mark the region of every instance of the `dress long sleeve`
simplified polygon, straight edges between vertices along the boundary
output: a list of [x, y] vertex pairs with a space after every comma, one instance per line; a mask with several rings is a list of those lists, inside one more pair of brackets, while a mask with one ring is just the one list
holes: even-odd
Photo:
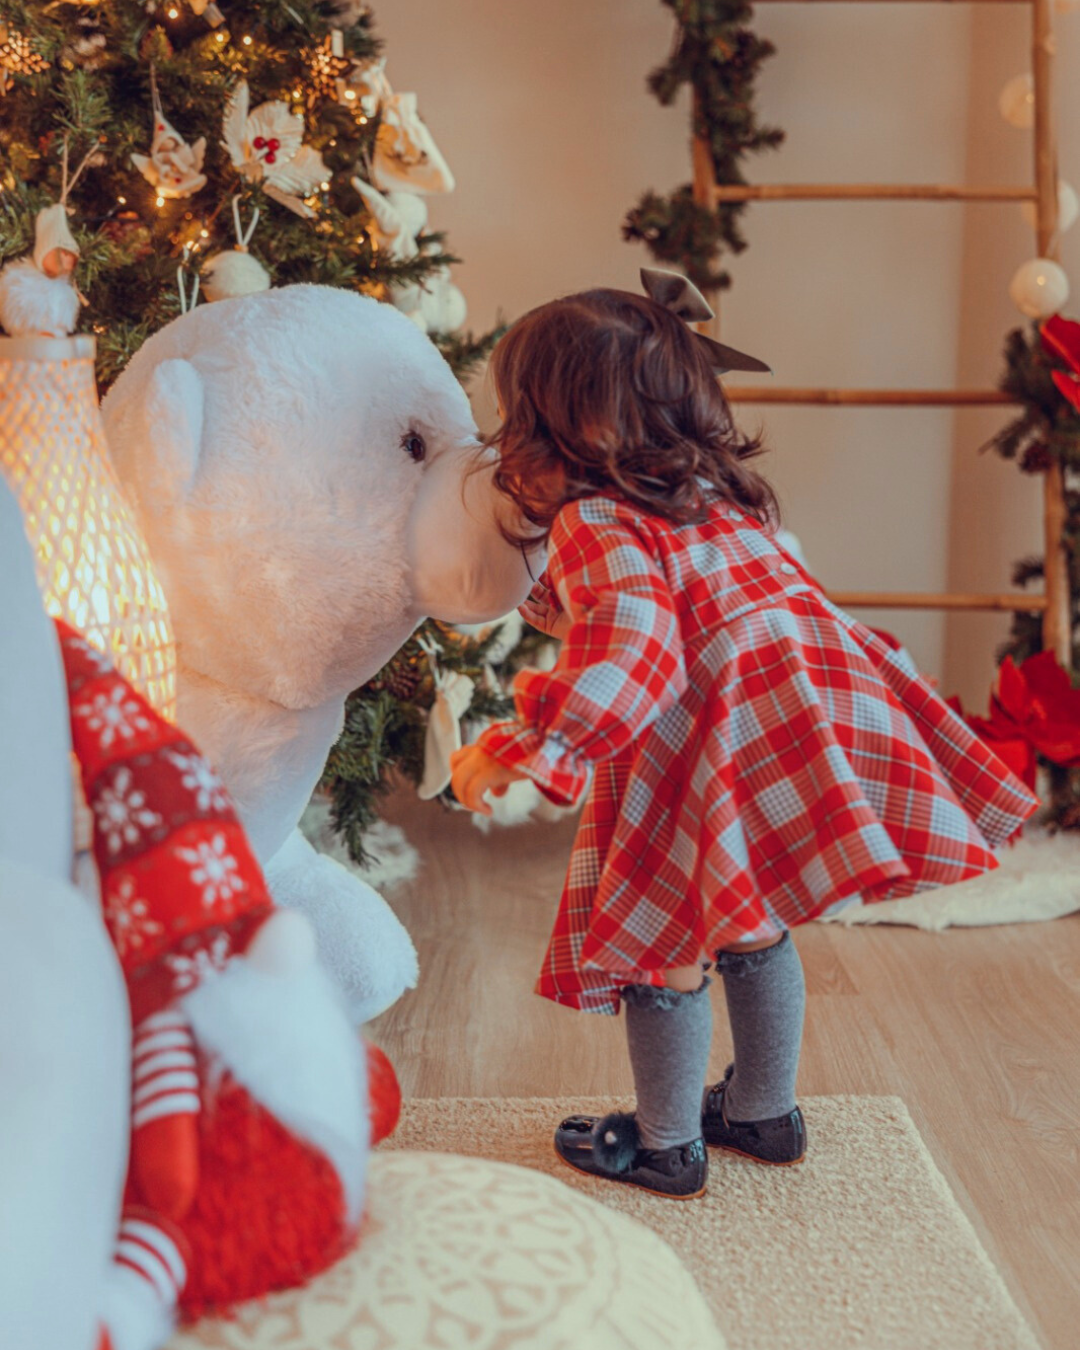
[[566, 506], [557, 518], [551, 537], [549, 585], [562, 597], [573, 621], [553, 671], [522, 673], [515, 683], [516, 721], [490, 727], [478, 743], [488, 754], [532, 779], [551, 800], [567, 806], [576, 802], [590, 781], [592, 766], [626, 751], [642, 732], [678, 700], [686, 685], [682, 640], [673, 598], [664, 573], [650, 549], [645, 526], [631, 509], [599, 496]]

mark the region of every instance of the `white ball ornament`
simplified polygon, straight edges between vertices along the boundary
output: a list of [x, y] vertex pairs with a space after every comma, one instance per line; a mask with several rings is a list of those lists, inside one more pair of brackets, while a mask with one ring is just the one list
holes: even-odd
[[1035, 258], [1022, 265], [1015, 274], [1009, 286], [1010, 297], [1023, 315], [1035, 319], [1046, 319], [1059, 312], [1066, 303], [1069, 296], [1069, 282], [1064, 270], [1057, 263], [1047, 259]]
[[1001, 115], [1008, 124], [1021, 130], [1030, 130], [1034, 127], [1035, 111], [1034, 80], [1029, 72], [1014, 77], [1006, 83], [999, 96], [998, 104]]
[[208, 259], [202, 269], [202, 294], [209, 302], [245, 296], [264, 291], [270, 288], [271, 280], [264, 266], [246, 250], [235, 248], [217, 254]]
[[[1058, 213], [1056, 229], [1059, 234], [1064, 233], [1075, 223], [1080, 213], [1080, 200], [1075, 189], [1064, 180], [1058, 179]], [[1027, 201], [1022, 207], [1023, 218], [1030, 228], [1036, 229], [1037, 215], [1035, 204]]]

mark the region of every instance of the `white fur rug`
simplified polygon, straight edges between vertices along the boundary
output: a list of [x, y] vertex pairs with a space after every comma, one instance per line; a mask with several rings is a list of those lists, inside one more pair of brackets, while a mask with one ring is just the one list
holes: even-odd
[[855, 902], [821, 917], [821, 921], [851, 926], [865, 924], [897, 924], [939, 932], [949, 927], [984, 926], [1055, 919], [1080, 910], [1080, 835], [1062, 833], [1055, 835], [1033, 828], [1015, 844], [998, 850], [999, 869], [966, 882], [900, 900], [865, 905]]
[[300, 828], [313, 847], [342, 864], [376, 890], [384, 890], [404, 881], [412, 880], [418, 872], [420, 861], [419, 852], [408, 840], [402, 828], [378, 819], [365, 836], [365, 846], [373, 860], [368, 866], [360, 866], [352, 861], [345, 846], [334, 831], [330, 822], [330, 805], [316, 796], [309, 804], [300, 822]]

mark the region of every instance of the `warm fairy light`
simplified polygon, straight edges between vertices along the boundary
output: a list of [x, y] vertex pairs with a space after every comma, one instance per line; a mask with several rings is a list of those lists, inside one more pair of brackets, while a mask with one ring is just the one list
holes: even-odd
[[301, 99], [303, 96], [302, 89], [294, 89], [292, 97], [297, 100]]
[[119, 195], [117, 199], [118, 204], [123, 205], [127, 205], [127, 200], [125, 196]]
[[65, 619], [108, 657], [166, 718], [175, 716], [175, 646], [165, 598], [146, 545], [109, 458], [95, 392], [92, 346], [84, 337], [80, 355], [73, 340], [70, 359], [43, 359], [17, 355], [22, 340], [10, 340], [11, 356], [0, 346], [0, 401], [5, 411], [0, 423], [0, 466], [20, 505], [36, 558], [38, 578], [49, 614]]
[[253, 43], [253, 38], [249, 35], [245, 35], [242, 39], [242, 43], [246, 46], [251, 46]]
[[206, 228], [202, 228], [200, 232], [200, 237], [204, 239], [209, 238], [209, 232]]
[[162, 208], [165, 204], [165, 200], [163, 196], [158, 196], [155, 203], [158, 208]]
[[344, 91], [344, 98], [348, 101], [354, 101], [357, 96], [355, 90], [349, 89]]
[[227, 39], [228, 35], [224, 32], [220, 32], [216, 34], [216, 40], [220, 43], [224, 43]]
[[174, 7], [170, 7], [167, 13], [169, 18], [174, 20], [179, 17], [179, 10]]
[[323, 191], [328, 191], [330, 188], [330, 183], [327, 181], [325, 181], [320, 184], [320, 189]]

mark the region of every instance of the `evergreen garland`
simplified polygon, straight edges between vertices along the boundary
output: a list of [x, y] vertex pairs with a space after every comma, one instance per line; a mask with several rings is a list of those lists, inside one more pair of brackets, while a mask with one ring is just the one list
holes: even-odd
[[[369, 62], [380, 50], [368, 8], [325, 0], [223, 0], [224, 22], [213, 27], [214, 6], [197, 15], [190, 0], [101, 0], [91, 5], [0, 0], [0, 174], [0, 263], [25, 255], [33, 245], [34, 214], [60, 196], [62, 151], [66, 137], [72, 165], [96, 152], [70, 195], [72, 229], [82, 252], [75, 280], [88, 301], [79, 327], [98, 336], [100, 386], [106, 389], [145, 339], [180, 312], [176, 275], [188, 248], [192, 271], [203, 259], [235, 245], [230, 199], [240, 192], [245, 220], [258, 205], [262, 215], [250, 248], [276, 285], [310, 281], [386, 298], [391, 284], [422, 282], [442, 266], [458, 261], [436, 232], [421, 236], [418, 256], [396, 261], [373, 244], [368, 213], [350, 179], [367, 178], [380, 118], [338, 101], [334, 80], [319, 76], [319, 61], [334, 28], [340, 25], [346, 64]], [[239, 176], [222, 144], [223, 117], [230, 93], [246, 79], [253, 105], [279, 100], [304, 113], [305, 143], [320, 151], [329, 173], [310, 201], [317, 218], [304, 220], [265, 195], [261, 186]], [[156, 79], [165, 116], [189, 144], [205, 136], [205, 186], [190, 197], [162, 201], [132, 163], [132, 153], [147, 154], [152, 130], [151, 71]], [[432, 335], [457, 371], [465, 372], [488, 353], [498, 335]]]
[[[776, 52], [772, 43], [755, 35], [745, 26], [752, 16], [752, 5], [745, 0], [661, 0], [675, 14], [677, 26], [671, 56], [648, 77], [648, 87], [663, 106], [671, 105], [683, 85], [690, 84], [694, 95], [693, 135], [707, 141], [718, 185], [745, 185], [742, 163], [749, 154], [779, 147], [785, 136], [781, 130], [758, 124], [754, 107], [754, 79], [762, 63]], [[739, 224], [747, 203], [722, 203], [714, 210], [695, 202], [691, 185], [684, 185], [667, 196], [648, 190], [626, 217], [623, 227], [624, 239], [644, 241], [657, 262], [676, 265], [703, 291], [728, 288], [731, 276], [718, 264], [724, 252], [739, 253], [747, 246]]]

